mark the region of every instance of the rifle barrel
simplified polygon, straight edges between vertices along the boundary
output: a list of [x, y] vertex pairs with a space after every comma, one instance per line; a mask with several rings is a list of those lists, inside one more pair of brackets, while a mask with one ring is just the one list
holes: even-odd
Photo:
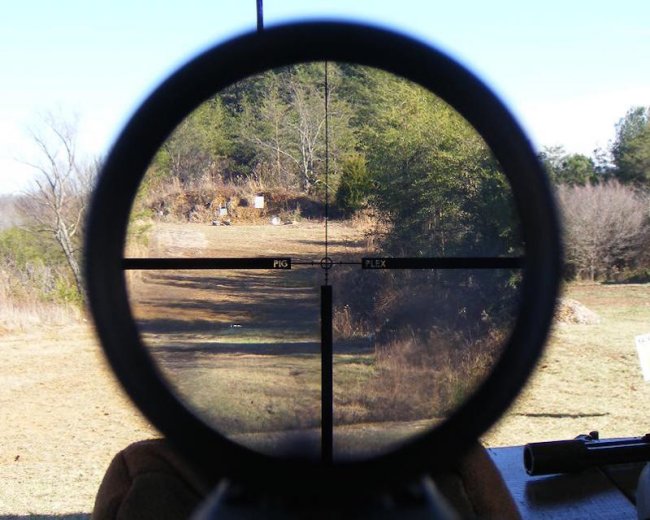
[[546, 442], [530, 443], [524, 446], [524, 465], [528, 474], [532, 476], [579, 471], [590, 467], [617, 464], [650, 461], [650, 440], [647, 436], [616, 439], [591, 440], [579, 439]]

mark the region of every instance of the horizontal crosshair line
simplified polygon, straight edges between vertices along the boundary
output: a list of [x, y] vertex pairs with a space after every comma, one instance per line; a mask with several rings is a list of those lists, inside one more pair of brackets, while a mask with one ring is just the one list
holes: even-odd
[[[321, 266], [323, 261], [294, 261], [289, 257], [255, 257], [251, 258], [123, 258], [121, 267], [126, 270], [198, 270], [221, 269], [264, 269], [289, 270], [294, 265]], [[358, 265], [365, 269], [519, 269], [524, 267], [524, 257], [438, 257], [428, 258], [414, 257], [410, 258], [376, 257], [365, 257], [358, 261], [332, 261], [330, 265]]]
[[[293, 261], [291, 265], [305, 265], [314, 266], [321, 265], [322, 261], [317, 261], [311, 260], [313, 261]], [[361, 261], [352, 262], [340, 261], [332, 261], [331, 264], [334, 265], [362, 265]]]
[[263, 258], [257, 257], [255, 258], [123, 258], [122, 263], [122, 268], [126, 270], [198, 270], [221, 269], [279, 269], [284, 270], [291, 269], [291, 258], [285, 257]]
[[362, 268], [365, 269], [518, 269], [524, 267], [524, 257], [433, 257], [429, 258], [415, 257], [392, 258], [390, 257], [364, 257], [362, 260]]

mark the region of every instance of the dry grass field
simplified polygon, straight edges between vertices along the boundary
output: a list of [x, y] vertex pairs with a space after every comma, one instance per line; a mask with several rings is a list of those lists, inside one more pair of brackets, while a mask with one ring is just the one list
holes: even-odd
[[[94, 494], [112, 455], [132, 441], [155, 436], [156, 432], [127, 401], [107, 367], [88, 323], [81, 322], [67, 326], [35, 328], [28, 332], [2, 331], [0, 344], [0, 519], [27, 518], [84, 518], [92, 509]], [[138, 316], [145, 321], [154, 303], [183, 301], [188, 285], [193, 283], [192, 298], [203, 305], [174, 307], [175, 317], [204, 328], [197, 333], [166, 322], [147, 330], [145, 336], [163, 364], [167, 363], [178, 392], [194, 396], [193, 406], [200, 412], [204, 398], [197, 388], [230, 395], [231, 412], [220, 419], [238, 417], [240, 424], [217, 423], [245, 443], [260, 443], [250, 426], [262, 424], [269, 433], [288, 423], [298, 428], [312, 428], [317, 410], [317, 364], [312, 351], [317, 333], [318, 315], [308, 311], [288, 316], [275, 311], [274, 301], [258, 301], [269, 325], [257, 329], [247, 326], [250, 309], [246, 298], [262, 297], [273, 280], [237, 291], [231, 286], [228, 310], [221, 309], [215, 323], [210, 294], [233, 281], [222, 276], [213, 286], [181, 276], [161, 300], [152, 283], [157, 273], [130, 276]], [[647, 431], [646, 410], [650, 389], [641, 376], [634, 346], [634, 335], [650, 332], [650, 285], [581, 285], [567, 286], [566, 296], [578, 300], [601, 317], [599, 324], [556, 323], [546, 354], [529, 385], [507, 415], [485, 435], [484, 442], [491, 446], [522, 444], [531, 441], [570, 437], [598, 428], [603, 436], [639, 435]], [[318, 224], [301, 223], [303, 233], [292, 243], [283, 235], [290, 226], [261, 226], [219, 231], [248, 234], [243, 246], [231, 256], [295, 254], [306, 257], [318, 253]], [[158, 255], [180, 255], [199, 244], [210, 254], [212, 227], [165, 225], [147, 247]], [[427, 421], [363, 422], [348, 420], [340, 431], [353, 449], [359, 449], [354, 439], [374, 437], [386, 445], [425, 426]], [[367, 360], [372, 356], [362, 345], [352, 345], [335, 360], [339, 386], [354, 394], [371, 378]], [[353, 229], [343, 226], [333, 229], [339, 254], [355, 254], [365, 246]], [[194, 342], [196, 355], [193, 362], [174, 372], [174, 351], [163, 351], [161, 342], [171, 339], [186, 347]], [[297, 353], [283, 368], [273, 355], [273, 343], [288, 340], [277, 335], [292, 322], [292, 343]], [[304, 289], [308, 280], [299, 279], [283, 286], [282, 298], [312, 304]], [[220, 378], [206, 366], [205, 345], [220, 349]], [[343, 418], [355, 418], [357, 404], [337, 395]], [[258, 390], [266, 377], [287, 399]]]
[[574, 284], [565, 288], [565, 296], [577, 300], [600, 316], [600, 323], [592, 324], [556, 323], [546, 352], [529, 384], [509, 412], [485, 437], [484, 441], [490, 445], [512, 445], [574, 436], [597, 429], [603, 437], [637, 436], [650, 432], [650, 425], [647, 418], [647, 405], [650, 401], [650, 384], [643, 381], [634, 342], [635, 335], [650, 333], [650, 285], [636, 285]]
[[123, 394], [104, 361], [96, 340], [89, 325], [82, 323], [65, 327], [43, 329], [28, 333], [6, 334], [0, 337], [0, 518], [74, 518], [75, 514], [89, 514], [94, 502], [94, 495], [113, 454], [129, 443], [136, 440], [155, 436], [155, 430], [145, 422]]

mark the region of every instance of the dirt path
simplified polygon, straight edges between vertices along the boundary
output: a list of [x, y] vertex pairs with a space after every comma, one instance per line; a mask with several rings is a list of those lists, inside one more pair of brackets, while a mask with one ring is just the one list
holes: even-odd
[[[298, 256], [318, 260], [324, 256], [324, 243], [325, 229], [323, 223], [306, 221], [295, 224], [274, 226], [266, 225], [211, 226], [201, 224], [159, 224], [151, 241], [149, 255], [181, 256], [192, 256], [213, 255], [223, 257], [258, 256]], [[333, 222], [329, 223], [330, 253], [337, 255], [363, 252], [363, 244], [359, 231], [344, 223]]]

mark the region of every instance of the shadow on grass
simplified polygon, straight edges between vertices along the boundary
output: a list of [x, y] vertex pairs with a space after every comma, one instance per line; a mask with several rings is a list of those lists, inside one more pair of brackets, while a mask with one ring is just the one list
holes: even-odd
[[645, 274], [643, 275], [635, 276], [622, 280], [617, 280], [613, 279], [600, 282], [603, 285], [644, 285], [650, 283], [650, 274]]
[[[210, 343], [205, 345], [173, 343], [163, 346], [150, 347], [152, 351], [160, 355], [189, 354], [202, 354], [206, 355], [215, 354], [269, 355], [275, 356], [284, 355], [319, 354], [321, 346], [319, 342], [307, 342], [275, 343], [267, 343], [263, 342], [242, 344], [230, 343]], [[369, 354], [374, 352], [374, 348], [370, 346], [368, 342], [339, 342], [336, 346], [335, 354], [354, 355]]]
[[258, 328], [290, 330], [317, 327], [319, 314], [319, 289], [313, 285], [313, 276], [283, 277], [277, 273], [232, 273], [228, 275], [207, 275], [168, 272], [149, 276], [144, 283], [155, 290], [143, 298], [137, 298], [137, 290], [133, 291], [132, 300], [136, 307], [146, 311], [146, 318], [138, 320], [141, 330], [146, 333], [201, 332], [215, 333], [221, 327], [232, 324]]
[[[336, 240], [328, 239], [328, 247], [347, 247], [351, 248], [362, 249], [365, 243], [365, 241], [361, 239], [351, 240]], [[325, 241], [320, 239], [314, 240], [303, 239], [305, 240], [299, 240], [298, 243], [309, 245], [321, 246], [324, 252]], [[340, 253], [335, 256], [344, 256], [348, 257], [351, 255], [349, 253], [345, 253], [341, 254]]]

